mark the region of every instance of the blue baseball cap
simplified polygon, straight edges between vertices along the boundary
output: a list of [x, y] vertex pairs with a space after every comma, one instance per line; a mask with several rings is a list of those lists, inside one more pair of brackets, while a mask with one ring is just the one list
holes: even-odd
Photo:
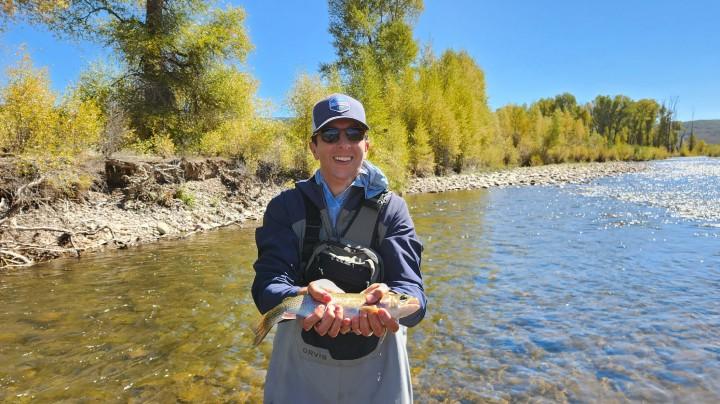
[[335, 93], [316, 103], [313, 109], [313, 128], [312, 133], [315, 133], [329, 123], [337, 119], [345, 118], [354, 120], [363, 126], [367, 131], [370, 127], [367, 125], [364, 107], [359, 101], [347, 95]]

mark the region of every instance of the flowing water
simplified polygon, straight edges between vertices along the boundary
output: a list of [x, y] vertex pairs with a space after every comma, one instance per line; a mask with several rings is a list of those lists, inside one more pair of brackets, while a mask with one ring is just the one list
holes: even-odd
[[[540, 401], [608, 402], [643, 401], [718, 402], [720, 396], [720, 159], [694, 158], [653, 162], [649, 171], [561, 187], [521, 187], [407, 196], [418, 231], [425, 244], [423, 269], [429, 303], [426, 319], [410, 332], [409, 347], [417, 402]], [[255, 252], [252, 228], [221, 230], [191, 238], [74, 260], [63, 260], [0, 276], [0, 401], [249, 402], [260, 401], [272, 338], [252, 350], [250, 326], [258, 317], [249, 293]]]

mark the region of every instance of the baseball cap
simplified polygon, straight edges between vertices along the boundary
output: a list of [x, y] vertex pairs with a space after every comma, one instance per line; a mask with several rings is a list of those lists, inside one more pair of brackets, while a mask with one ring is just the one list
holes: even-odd
[[367, 125], [364, 107], [359, 101], [347, 95], [335, 93], [316, 103], [313, 109], [313, 133], [315, 133], [326, 125], [334, 120], [344, 118], [351, 119], [361, 124], [367, 131], [370, 127]]

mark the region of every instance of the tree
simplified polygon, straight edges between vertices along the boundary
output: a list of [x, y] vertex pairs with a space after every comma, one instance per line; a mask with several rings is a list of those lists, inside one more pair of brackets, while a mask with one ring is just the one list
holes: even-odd
[[689, 137], [688, 144], [688, 149], [691, 151], [695, 151], [695, 150], [697, 143], [697, 139], [694, 133], [695, 132], [691, 132]]
[[449, 104], [444, 101], [443, 79], [441, 66], [438, 60], [428, 47], [424, 52], [420, 62], [418, 85], [424, 95], [421, 111], [421, 115], [425, 120], [430, 138], [430, 142], [435, 158], [436, 172], [440, 174], [446, 173], [454, 168], [454, 164], [460, 152], [459, 131], [457, 123]]
[[641, 99], [631, 104], [628, 121], [629, 133], [628, 143], [638, 145], [648, 145], [652, 144], [652, 133], [654, 125], [657, 119], [660, 106], [655, 100], [649, 99]]
[[656, 136], [653, 146], [662, 147], [669, 151], [674, 151], [677, 146], [678, 134], [681, 131], [682, 127], [681, 123], [674, 121], [675, 111], [677, 102], [677, 98], [673, 98], [666, 106], [665, 102], [660, 106]]
[[333, 93], [339, 91], [338, 83], [325, 84], [318, 75], [302, 73], [297, 77], [291, 90], [288, 95], [286, 103], [293, 114], [293, 118], [289, 125], [289, 144], [293, 151], [293, 165], [304, 174], [309, 175], [314, 165], [314, 161], [308, 147], [312, 130], [312, 110], [315, 103]]
[[489, 150], [496, 146], [490, 142], [491, 122], [491, 113], [487, 103], [487, 97], [485, 91], [485, 84], [484, 73], [467, 52], [447, 50], [443, 54], [438, 62], [438, 69], [441, 79], [443, 90], [443, 99], [429, 100], [429, 102], [444, 102], [451, 111], [457, 126], [457, 132], [451, 136], [458, 137], [459, 147], [459, 152], [454, 163], [454, 169], [459, 172], [466, 168], [480, 166], [485, 162]]
[[335, 63], [323, 66], [323, 71], [327, 72], [332, 67], [336, 68], [348, 78], [362, 71], [363, 52], [373, 60], [382, 76], [389, 75], [397, 76], [414, 61], [418, 51], [418, 47], [412, 36], [412, 25], [423, 9], [423, 0], [328, 0], [330, 19], [330, 30], [338, 59]]
[[558, 95], [553, 98], [546, 98], [538, 100], [536, 103], [541, 112], [545, 116], [550, 117], [558, 110], [565, 112], [569, 112], [576, 115], [579, 114], [580, 107], [578, 105], [575, 96], [569, 93], [564, 93]]
[[34, 16], [60, 34], [99, 41], [116, 50], [121, 57], [124, 70], [122, 75], [115, 80], [116, 97], [120, 99], [129, 112], [132, 127], [142, 140], [157, 135], [169, 136], [179, 145], [186, 147], [196, 145], [205, 133], [213, 130], [229, 119], [240, 120], [248, 123], [255, 117], [254, 94], [256, 84], [249, 75], [230, 62], [243, 62], [252, 47], [243, 26], [244, 12], [241, 8], [213, 9], [200, 0], [149, 0], [142, 2], [126, 0], [68, 0], [66, 6], [52, 9]]
[[530, 132], [530, 123], [527, 108], [524, 106], [509, 104], [500, 108], [496, 112], [500, 133], [505, 137], [511, 139], [513, 147], [518, 147], [522, 138], [527, 136]]
[[591, 106], [592, 119], [593, 129], [606, 138], [609, 144], [615, 144], [617, 135], [620, 133], [622, 127], [627, 124], [628, 110], [632, 102], [628, 97], [621, 95], [617, 95], [613, 98], [600, 95], [596, 97]]
[[410, 137], [410, 159], [411, 169], [414, 174], [420, 177], [431, 175], [434, 171], [434, 156], [429, 143], [429, 136], [425, 125], [422, 119], [419, 119], [415, 126], [415, 128]]
[[24, 55], [18, 65], [8, 69], [8, 85], [0, 90], [0, 150], [15, 154], [43, 154], [49, 156], [63, 155], [70, 157], [78, 155], [81, 151], [89, 149], [97, 142], [103, 121], [100, 115], [100, 110], [94, 102], [82, 100], [72, 94], [58, 104], [56, 95], [51, 91], [46, 69], [35, 69], [28, 55]]
[[7, 21], [14, 19], [18, 16], [26, 17], [32, 20], [42, 21], [46, 20], [57, 11], [68, 7], [70, 1], [60, 0], [2, 0], [0, 3], [0, 32]]

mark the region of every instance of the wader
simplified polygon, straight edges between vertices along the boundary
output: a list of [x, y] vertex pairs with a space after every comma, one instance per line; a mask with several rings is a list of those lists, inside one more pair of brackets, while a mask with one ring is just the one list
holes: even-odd
[[[273, 350], [265, 385], [265, 403], [408, 403], [413, 402], [409, 363], [406, 348], [407, 328], [402, 325], [397, 333], [388, 333], [382, 338], [360, 336], [350, 333], [333, 338], [319, 335], [313, 330], [305, 331], [301, 328], [302, 320], [292, 320], [279, 323], [273, 342]], [[377, 219], [385, 201], [390, 198], [387, 192], [378, 197], [364, 200], [356, 211], [341, 210], [337, 221], [336, 230], [332, 228], [326, 208], [320, 210], [303, 194], [306, 210], [306, 221], [294, 224], [293, 229], [301, 242], [301, 261], [304, 272], [303, 285], [320, 278], [330, 279], [346, 292], [359, 293], [372, 283], [382, 281], [382, 263], [375, 251], [386, 230]]]

